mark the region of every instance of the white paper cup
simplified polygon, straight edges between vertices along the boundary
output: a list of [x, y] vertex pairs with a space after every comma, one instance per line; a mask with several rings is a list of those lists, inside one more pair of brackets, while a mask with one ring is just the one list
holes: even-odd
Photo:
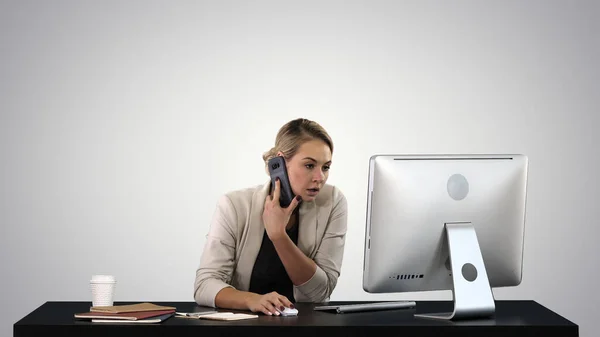
[[92, 306], [96, 307], [101, 306], [112, 306], [114, 297], [116, 282], [114, 276], [106, 275], [94, 275], [90, 281], [90, 285], [92, 296]]

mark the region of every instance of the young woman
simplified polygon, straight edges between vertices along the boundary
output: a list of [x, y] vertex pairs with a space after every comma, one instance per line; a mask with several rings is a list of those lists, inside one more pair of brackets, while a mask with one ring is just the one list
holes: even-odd
[[262, 185], [229, 192], [220, 197], [210, 227], [195, 279], [194, 296], [196, 303], [200, 305], [223, 308], [248, 310], [276, 316], [286, 307], [293, 307], [293, 302], [323, 302], [328, 300], [337, 283], [342, 262], [347, 226], [347, 200], [339, 189], [326, 183], [332, 161], [333, 143], [329, 135], [318, 123], [305, 119], [295, 119], [282, 126], [276, 137], [275, 146], [263, 155], [265, 164], [274, 156], [284, 156], [291, 187], [296, 197], [286, 209], [279, 204], [280, 182], [276, 181], [275, 188], [272, 192], [270, 179]]

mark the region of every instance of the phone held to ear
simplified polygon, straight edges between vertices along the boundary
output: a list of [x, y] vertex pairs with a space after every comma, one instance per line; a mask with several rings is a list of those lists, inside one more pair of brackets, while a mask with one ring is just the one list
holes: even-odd
[[293, 200], [294, 196], [289, 179], [285, 162], [285, 159], [281, 156], [276, 156], [268, 161], [268, 167], [271, 179], [271, 191], [274, 192], [276, 179], [279, 178], [280, 182], [280, 206], [283, 208], [287, 208]]

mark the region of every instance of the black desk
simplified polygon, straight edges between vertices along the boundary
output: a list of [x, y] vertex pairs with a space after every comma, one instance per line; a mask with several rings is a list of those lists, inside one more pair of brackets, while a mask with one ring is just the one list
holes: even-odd
[[[73, 319], [73, 313], [89, 311], [90, 302], [47, 302], [14, 324], [14, 337], [48, 336], [52, 335], [63, 336], [170, 336], [181, 337], [188, 336], [199, 337], [222, 336], [314, 337], [319, 336], [419, 336], [543, 336], [547, 335], [578, 336], [578, 326], [550, 310], [533, 301], [496, 301], [496, 318], [484, 320], [451, 322], [413, 318], [414, 312], [451, 311], [451, 302], [429, 301], [417, 302], [417, 309], [407, 309], [341, 314], [313, 311], [314, 304], [297, 303], [298, 316], [287, 317], [259, 315], [257, 319], [225, 322], [173, 317], [160, 324], [137, 324], [93, 323]], [[162, 305], [176, 306], [177, 311], [192, 312], [198, 307], [192, 302], [151, 302]], [[115, 305], [128, 304], [133, 302], [116, 302]], [[329, 302], [331, 303], [354, 303], [358, 302]]]

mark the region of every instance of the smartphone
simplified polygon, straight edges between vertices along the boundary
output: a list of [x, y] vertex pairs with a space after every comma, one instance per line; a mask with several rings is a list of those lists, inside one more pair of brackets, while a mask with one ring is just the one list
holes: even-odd
[[287, 208], [290, 204], [295, 196], [292, 190], [287, 171], [285, 160], [282, 156], [276, 156], [268, 161], [268, 167], [271, 179], [271, 189], [274, 193], [276, 180], [278, 177], [280, 181], [280, 206], [283, 208]]

